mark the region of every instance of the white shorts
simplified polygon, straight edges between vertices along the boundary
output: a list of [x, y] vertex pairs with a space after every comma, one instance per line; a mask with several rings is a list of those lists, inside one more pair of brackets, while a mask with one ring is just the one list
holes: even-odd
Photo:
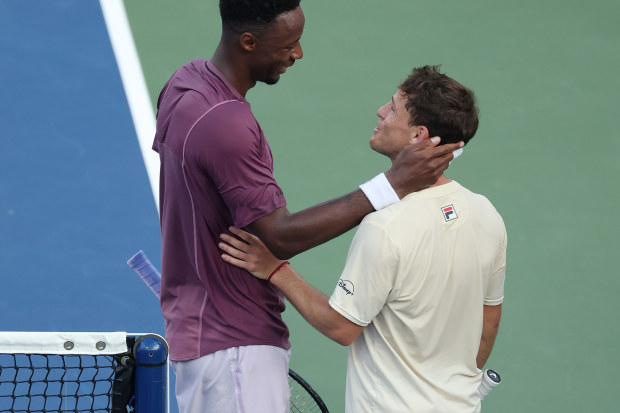
[[180, 413], [288, 413], [290, 393], [288, 382], [290, 351], [275, 346], [255, 345], [230, 348], [192, 360], [171, 363], [176, 376], [176, 397]]

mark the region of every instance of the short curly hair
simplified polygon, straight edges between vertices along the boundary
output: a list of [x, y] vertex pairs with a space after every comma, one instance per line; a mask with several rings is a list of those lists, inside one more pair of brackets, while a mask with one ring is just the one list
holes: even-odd
[[410, 116], [409, 122], [410, 126], [421, 125], [428, 127], [430, 136], [441, 136], [441, 144], [452, 143], [462, 141], [466, 143], [475, 135], [479, 122], [475, 96], [471, 90], [439, 71], [439, 66], [424, 66], [414, 69], [407, 79], [400, 85], [399, 90], [406, 95], [406, 107]]
[[300, 0], [220, 0], [219, 5], [222, 22], [229, 27], [236, 31], [248, 31], [251, 29], [260, 29], [274, 22], [277, 16], [283, 13], [296, 9], [300, 4]]

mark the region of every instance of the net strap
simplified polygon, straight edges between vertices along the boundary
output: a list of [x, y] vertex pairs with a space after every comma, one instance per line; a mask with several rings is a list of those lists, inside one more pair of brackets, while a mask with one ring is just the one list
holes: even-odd
[[111, 355], [124, 353], [128, 351], [125, 332], [73, 332], [69, 333], [61, 332], [0, 332], [0, 354], [14, 354], [18, 353], [25, 354], [92, 355]]

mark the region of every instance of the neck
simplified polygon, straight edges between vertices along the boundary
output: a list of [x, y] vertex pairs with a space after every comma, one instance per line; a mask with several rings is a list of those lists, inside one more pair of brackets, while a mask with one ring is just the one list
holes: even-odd
[[[434, 187], [446, 184], [452, 181], [446, 177], [446, 176], [442, 174], [437, 180], [434, 184], [430, 185], [430, 187]], [[393, 158], [392, 161], [392, 165], [394, 161], [394, 159]]]
[[248, 90], [255, 86], [256, 82], [251, 80], [250, 77], [249, 71], [246, 64], [241, 57], [233, 51], [231, 51], [231, 46], [226, 44], [225, 40], [222, 38], [214, 54], [211, 59], [211, 63], [225, 76], [227, 80], [241, 95], [245, 97]]
[[438, 179], [431, 187], [434, 187], [446, 184], [452, 181], [446, 177], [446, 176], [442, 174]]

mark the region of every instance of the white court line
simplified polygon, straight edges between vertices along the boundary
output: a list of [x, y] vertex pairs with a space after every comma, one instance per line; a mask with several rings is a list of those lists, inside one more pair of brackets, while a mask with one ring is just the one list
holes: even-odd
[[151, 149], [155, 131], [155, 117], [143, 73], [122, 0], [99, 0], [121, 77], [145, 165], [156, 206], [159, 212], [159, 167], [160, 163], [158, 155]]
[[[159, 156], [151, 149], [155, 131], [155, 117], [143, 73], [122, 0], [99, 0], [110, 39], [120, 73], [143, 158], [157, 210], [159, 214]], [[167, 411], [170, 412], [170, 394], [167, 396]], [[170, 366], [168, 359], [167, 381], [169, 384]], [[169, 392], [170, 385], [166, 388]]]

